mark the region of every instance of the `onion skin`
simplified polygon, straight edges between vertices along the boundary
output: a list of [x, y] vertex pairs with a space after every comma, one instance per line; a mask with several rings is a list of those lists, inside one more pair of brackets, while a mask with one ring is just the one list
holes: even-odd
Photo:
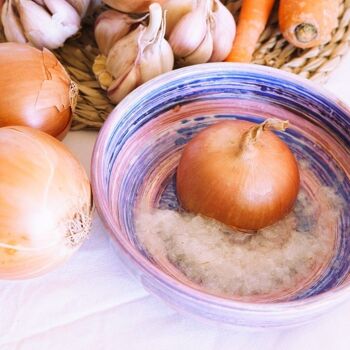
[[300, 187], [300, 177], [296, 159], [285, 143], [269, 130], [261, 133], [256, 141], [242, 148], [242, 135], [256, 124], [245, 121], [236, 120], [234, 121], [223, 121], [207, 128], [194, 137], [184, 148], [177, 171], [177, 194], [182, 205], [186, 210], [212, 218], [230, 226], [245, 231], [255, 231], [273, 224], [290, 212], [295, 202]]
[[0, 43], [0, 84], [3, 88], [0, 97], [0, 127], [6, 126], [17, 125], [27, 126], [39, 129], [59, 139], [63, 139], [69, 129], [71, 122], [77, 96], [77, 89], [64, 68], [53, 54], [49, 50], [45, 49], [41, 50], [34, 48], [27, 44], [9, 43]]
[[92, 198], [89, 180], [84, 169], [63, 144], [48, 134], [26, 127], [16, 126], [0, 128], [0, 275], [0, 279], [20, 279], [33, 277], [44, 273], [63, 263], [78, 249], [86, 237], [90, 229], [92, 212]]
[[166, 2], [166, 0], [131, 0], [133, 1], [127, 0], [103, 0], [104, 3], [117, 10], [122, 12], [129, 13], [144, 13], [148, 11], [149, 7], [152, 3], [158, 3], [162, 5], [162, 4]]

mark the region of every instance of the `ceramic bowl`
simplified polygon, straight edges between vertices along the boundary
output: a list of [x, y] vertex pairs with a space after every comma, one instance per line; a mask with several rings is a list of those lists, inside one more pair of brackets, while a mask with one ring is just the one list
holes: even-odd
[[[124, 99], [111, 114], [100, 132], [94, 149], [92, 163], [92, 183], [96, 206], [122, 260], [146, 289], [177, 309], [203, 318], [244, 327], [286, 327], [307, 322], [350, 297], [350, 154], [350, 113], [346, 106], [322, 88], [294, 75], [277, 70], [260, 66], [228, 63], [213, 63], [180, 69], [161, 76], [141, 86]], [[276, 117], [289, 120], [292, 126], [281, 136], [300, 161], [307, 161], [311, 170], [303, 174], [303, 183], [312, 197], [319, 186], [332, 186], [344, 201], [339, 220], [324, 232], [332, 238], [327, 259], [313, 274], [287, 291], [275, 293], [261, 298], [243, 298], [214, 295], [183, 279], [174, 267], [159, 259], [148, 256], [138, 241], [134, 223], [135, 209], [141, 202], [149, 207], [178, 208], [174, 184], [174, 176], [182, 148], [198, 131], [209, 125], [225, 119], [242, 119], [258, 122], [269, 117]]]

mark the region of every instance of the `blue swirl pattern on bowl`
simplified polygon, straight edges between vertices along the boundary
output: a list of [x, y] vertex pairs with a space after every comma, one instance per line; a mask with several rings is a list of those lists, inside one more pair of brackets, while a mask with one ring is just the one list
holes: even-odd
[[[251, 327], [283, 326], [305, 322], [344, 300], [350, 291], [350, 201], [350, 133], [350, 112], [342, 103], [321, 89], [293, 75], [264, 67], [225, 63], [201, 65], [182, 69], [156, 78], [136, 90], [120, 103], [107, 120], [98, 138], [93, 155], [92, 172], [93, 189], [98, 210], [116, 245], [118, 251], [126, 265], [139, 277], [145, 287], [178, 309], [199, 316], [223, 322]], [[170, 266], [154, 257], [149, 257], [138, 242], [134, 224], [135, 209], [139, 206], [177, 208], [178, 204], [175, 192], [174, 175], [182, 147], [200, 130], [220, 120], [236, 118], [258, 122], [267, 117], [277, 117], [290, 120], [292, 126], [287, 133], [279, 134], [289, 145], [299, 160], [308, 161], [310, 171], [304, 173], [303, 185], [311, 199], [316, 200], [317, 188], [324, 185], [332, 186], [345, 203], [337, 225], [327, 229], [325, 233], [333, 237], [334, 245], [330, 248], [329, 259], [308, 280], [289, 291], [262, 299], [252, 298], [227, 298], [207, 293], [184, 279]]]

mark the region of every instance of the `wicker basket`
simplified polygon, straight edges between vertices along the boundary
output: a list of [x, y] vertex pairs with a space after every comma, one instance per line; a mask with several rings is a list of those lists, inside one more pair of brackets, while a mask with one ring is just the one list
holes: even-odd
[[[329, 75], [337, 66], [350, 47], [350, 0], [340, 0], [341, 4], [338, 27], [333, 33], [331, 41], [325, 45], [307, 50], [301, 50], [288, 43], [282, 36], [278, 28], [276, 9], [267, 27], [262, 36], [254, 54], [253, 63], [265, 65], [289, 71], [322, 83], [326, 81]], [[69, 72], [74, 80], [78, 83], [80, 92], [72, 126], [73, 131], [85, 128], [99, 129], [114, 107], [107, 98], [105, 92], [99, 86], [91, 69], [94, 59], [98, 52], [93, 36], [93, 20], [91, 19], [84, 23], [81, 33], [68, 41], [63, 47], [56, 51], [57, 56]], [[225, 0], [226, 5], [236, 17], [241, 7], [241, 0]]]

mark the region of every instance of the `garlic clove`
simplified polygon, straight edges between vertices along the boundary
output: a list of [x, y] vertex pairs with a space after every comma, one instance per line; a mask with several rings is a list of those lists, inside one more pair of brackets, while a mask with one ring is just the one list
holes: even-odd
[[200, 45], [203, 41], [206, 35], [208, 26], [207, 19], [208, 15], [207, 4], [209, 0], [205, 0], [200, 2], [197, 8], [183, 16], [177, 24], [176, 24], [169, 37], [169, 42], [171, 46], [176, 57], [184, 57], [188, 56], [194, 52]]
[[151, 16], [149, 25], [141, 37], [141, 41], [144, 45], [141, 50], [139, 61], [141, 76], [141, 82], [143, 83], [163, 73], [173, 69], [174, 61], [174, 57], [172, 49], [169, 44], [164, 38], [165, 34], [166, 13], [162, 12], [162, 8], [157, 4], [152, 4], [150, 7]]
[[161, 55], [162, 58], [161, 63], [162, 69], [162, 73], [168, 72], [174, 69], [174, 56], [173, 51], [170, 45], [167, 40], [162, 40], [160, 47]]
[[126, 75], [112, 83], [107, 92], [107, 95], [113, 103], [118, 103], [140, 84], [140, 75], [138, 67], [135, 64], [131, 69]]
[[97, 18], [95, 24], [95, 37], [98, 47], [100, 51], [103, 55], [107, 55], [114, 43], [127, 34], [130, 30], [131, 24], [127, 20], [128, 16], [119, 12], [112, 10], [107, 10], [100, 14]]
[[163, 6], [163, 10], [166, 11], [166, 32], [165, 37], [168, 38], [173, 29], [183, 16], [190, 12], [194, 7], [194, 0], [167, 0]]
[[99, 49], [102, 54], [107, 56], [110, 50], [115, 43], [120, 39], [129, 33], [133, 24], [141, 22], [145, 18], [133, 19], [129, 15], [112, 10], [108, 10], [101, 13], [97, 18], [95, 24], [95, 38]]
[[117, 78], [126, 74], [126, 72], [129, 72], [139, 54], [139, 41], [142, 33], [145, 29], [144, 25], [140, 25], [140, 26], [118, 41], [114, 45], [111, 49], [108, 55], [106, 62], [106, 70], [113, 76]]
[[165, 72], [172, 70], [174, 65], [174, 56], [172, 50], [170, 46], [166, 40], [161, 40], [159, 44], [149, 45], [143, 52], [141, 56], [139, 66], [140, 64], [141, 80], [143, 83]]
[[145, 82], [161, 74], [162, 74], [162, 58], [160, 52], [160, 48], [159, 46], [155, 48], [152, 47], [148, 49], [144, 50], [141, 57], [140, 58], [139, 67], [140, 65], [140, 71], [141, 81]]
[[211, 27], [213, 44], [213, 51], [212, 55], [210, 59], [211, 62], [218, 62], [223, 61], [227, 57], [230, 52], [235, 37], [236, 31], [236, 26], [235, 21], [232, 15], [228, 9], [218, 0], [214, 0], [212, 12], [210, 18]]
[[26, 43], [27, 41], [24, 35], [24, 31], [20, 22], [19, 18], [14, 11], [12, 0], [7, 0], [9, 1], [5, 1], [1, 10], [1, 21], [4, 29], [4, 33], [7, 40], [11, 42]]
[[204, 39], [197, 49], [191, 54], [188, 56], [183, 58], [178, 61], [178, 64], [183, 66], [190, 65], [199, 64], [208, 62], [212, 55], [213, 51], [213, 40], [212, 35], [209, 29], [208, 29]]
[[119, 102], [119, 99], [124, 98], [124, 91], [128, 91], [128, 86], [134, 86], [134, 82], [123, 81], [129, 79], [133, 80], [137, 75], [131, 72], [139, 55], [139, 46], [140, 38], [145, 28], [143, 24], [115, 43], [109, 53], [107, 58], [102, 55], [97, 56], [93, 65], [93, 71], [97, 78], [102, 88], [108, 90], [107, 96], [115, 103]]
[[44, 0], [45, 5], [52, 14], [52, 21], [56, 22], [64, 27], [68, 27], [73, 26], [79, 29], [80, 25], [80, 19], [79, 15], [73, 6], [69, 4], [66, 0]]
[[63, 0], [44, 0], [46, 7], [54, 14], [52, 15], [45, 9], [43, 7], [32, 1], [26, 0], [18, 0], [17, 5], [17, 9], [19, 13], [21, 22], [24, 29], [25, 35], [32, 44], [39, 48], [45, 47], [50, 49], [54, 49], [62, 46], [66, 39], [74, 34], [79, 30], [80, 24], [80, 18], [74, 8], [65, 1]]

